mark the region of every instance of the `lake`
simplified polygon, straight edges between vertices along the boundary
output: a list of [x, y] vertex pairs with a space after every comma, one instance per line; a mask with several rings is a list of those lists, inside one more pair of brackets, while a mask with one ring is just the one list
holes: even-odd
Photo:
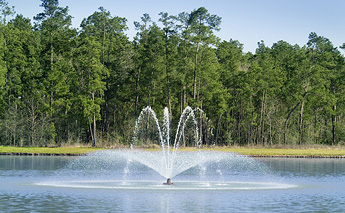
[[185, 171], [173, 178], [174, 186], [163, 186], [164, 178], [151, 169], [145, 166], [128, 161], [121, 161], [116, 158], [110, 161], [97, 157], [83, 156], [79, 157], [39, 156], [0, 156], [0, 212], [166, 212], [342, 212], [345, 208], [345, 159], [274, 158], [245, 158], [233, 164], [221, 162], [215, 162], [199, 166]]

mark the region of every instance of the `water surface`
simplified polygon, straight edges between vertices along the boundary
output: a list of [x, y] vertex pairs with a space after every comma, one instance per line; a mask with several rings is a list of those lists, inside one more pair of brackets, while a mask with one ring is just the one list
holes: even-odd
[[204, 164], [188, 170], [176, 176], [173, 180], [175, 186], [163, 186], [164, 178], [155, 171], [145, 166], [124, 160], [98, 157], [64, 157], [32, 156], [0, 156], [0, 212], [136, 212], [281, 212], [342, 212], [345, 208], [345, 159], [303, 159], [285, 158], [235, 159], [234, 163], [221, 161]]

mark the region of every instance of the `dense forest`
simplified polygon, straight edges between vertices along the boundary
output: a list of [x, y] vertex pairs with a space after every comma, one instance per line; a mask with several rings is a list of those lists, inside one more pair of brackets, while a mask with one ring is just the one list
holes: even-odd
[[187, 12], [171, 15], [161, 11], [159, 20], [154, 21], [146, 13], [135, 24], [137, 36], [131, 41], [125, 33], [128, 25], [126, 18], [114, 16], [106, 9], [102, 7], [83, 20], [79, 30], [72, 28], [68, 7], [60, 7], [58, 0], [42, 0], [42, 12], [31, 19], [15, 13], [15, 9], [4, 0], [0, 1], [0, 145], [23, 146], [57, 146], [69, 144], [91, 144], [95, 146], [129, 145], [136, 119], [144, 107], [151, 106], [160, 117], [163, 113], [163, 108], [167, 107], [172, 119], [172, 130], [176, 126], [181, 113], [186, 106], [203, 109], [207, 116], [200, 119], [200, 131], [203, 145], [320, 145], [345, 145], [345, 58], [330, 40], [313, 32], [309, 34], [308, 41], [304, 46], [292, 45], [285, 41], [278, 41], [270, 48], [261, 40], [255, 52], [243, 53], [243, 45], [237, 40], [222, 41], [214, 35], [221, 27], [221, 17], [211, 14], [203, 7]]

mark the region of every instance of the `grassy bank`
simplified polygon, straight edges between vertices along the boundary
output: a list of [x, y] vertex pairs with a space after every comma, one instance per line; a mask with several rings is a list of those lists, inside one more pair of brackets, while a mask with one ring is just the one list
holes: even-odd
[[295, 149], [297, 148], [292, 149], [270, 148], [215, 148], [211, 150], [223, 151], [227, 151], [239, 153], [244, 155], [259, 156], [313, 156], [318, 157], [318, 156], [322, 157], [327, 156], [345, 156], [345, 149]]
[[[256, 156], [263, 156], [261, 157], [270, 156], [287, 156], [291, 157], [296, 156], [296, 157], [300, 156], [305, 157], [328, 157], [326, 156], [333, 157], [345, 157], [345, 149], [337, 147], [333, 147], [311, 148], [263, 148], [255, 147], [257, 148], [249, 147], [217, 147], [213, 148], [204, 148], [201, 150], [210, 150], [224, 152], [231, 152], [238, 153], [243, 155]], [[185, 151], [196, 151], [200, 149], [195, 148], [181, 148], [178, 150]]]
[[[285, 148], [287, 149], [279, 148], [263, 148], [235, 147], [237, 148], [229, 147], [218, 147], [214, 148], [204, 148], [201, 150], [209, 150], [225, 152], [233, 152], [245, 155], [256, 156], [304, 156], [308, 157], [312, 156], [319, 157], [323, 157], [327, 156], [334, 157], [334, 156], [345, 157], [345, 149], [341, 148], [328, 147], [318, 148]], [[59, 147], [55, 148], [41, 147], [18, 147], [0, 146], [0, 154], [34, 154], [41, 155], [39, 154], [56, 155], [81, 155], [99, 150], [103, 148], [80, 147]], [[179, 151], [196, 151], [200, 149], [194, 148], [180, 148]], [[144, 149], [147, 150], [160, 150], [158, 149]]]
[[54, 148], [44, 147], [18, 147], [0, 146], [0, 154], [36, 154], [61, 155], [81, 155], [99, 150], [101, 150], [101, 148], [81, 147], [58, 147]]

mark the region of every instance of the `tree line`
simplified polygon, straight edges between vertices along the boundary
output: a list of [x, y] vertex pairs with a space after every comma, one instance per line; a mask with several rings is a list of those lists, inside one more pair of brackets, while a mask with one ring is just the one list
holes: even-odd
[[83, 20], [79, 31], [71, 26], [72, 17], [68, 13], [68, 7], [60, 7], [58, 0], [42, 0], [42, 11], [31, 20], [19, 14], [4, 0], [0, 0], [1, 15], [0, 30], [0, 144], [15, 146], [43, 146], [82, 143], [103, 146], [130, 143], [136, 119], [144, 107], [150, 106], [161, 116], [164, 107], [168, 107], [174, 130], [184, 107], [201, 108], [207, 115], [199, 118], [199, 130], [203, 145], [307, 145], [311, 144], [342, 145], [345, 141], [345, 76], [344, 57], [330, 40], [313, 32], [309, 34], [308, 41], [304, 46], [292, 45], [285, 41], [278, 41], [268, 48], [262, 40], [254, 53], [243, 51], [243, 44], [236, 40], [223, 41], [214, 34], [220, 30], [221, 17], [209, 13], [206, 8], [201, 7], [192, 11], [171, 15], [161, 11], [159, 20], [153, 21], [148, 13], [134, 23], [137, 33], [132, 42], [125, 33], [128, 24], [126, 18], [111, 15], [109, 11], [102, 7]]

